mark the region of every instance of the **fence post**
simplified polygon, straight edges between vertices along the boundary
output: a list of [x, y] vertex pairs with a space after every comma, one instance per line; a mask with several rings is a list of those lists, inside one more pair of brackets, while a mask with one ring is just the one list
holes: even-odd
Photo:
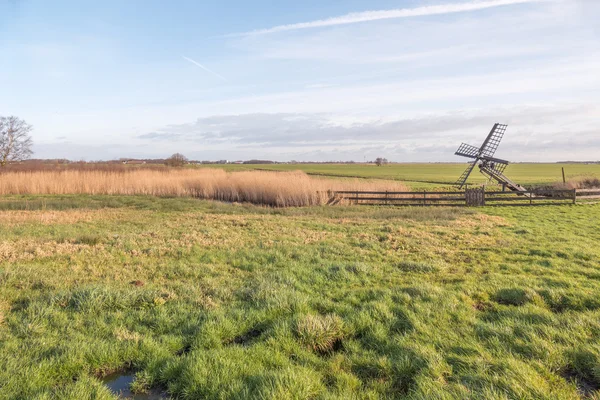
[[386, 189], [385, 196], [385, 205], [388, 205], [388, 192]]
[[573, 189], [573, 204], [576, 204], [577, 200], [577, 189]]
[[533, 194], [534, 196], [533, 192], [529, 192], [530, 201], [530, 205], [534, 204], [533, 203]]
[[359, 198], [359, 193], [360, 192], [356, 191], [356, 201], [355, 199], [356, 203], [354, 204], [358, 205], [359, 203], [358, 196]]
[[423, 206], [426, 206], [426, 197], [427, 193], [425, 190], [423, 193]]

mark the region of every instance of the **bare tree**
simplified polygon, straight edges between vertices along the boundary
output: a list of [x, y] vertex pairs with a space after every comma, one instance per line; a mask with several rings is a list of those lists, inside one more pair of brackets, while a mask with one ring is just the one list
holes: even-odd
[[13, 116], [7, 117], [0, 117], [0, 167], [4, 167], [8, 162], [20, 161], [28, 158], [34, 153], [31, 149], [33, 142], [29, 135], [33, 128], [23, 120]]
[[183, 155], [179, 153], [175, 153], [170, 157], [166, 159], [165, 164], [165, 165], [173, 167], [181, 167], [187, 163], [188, 159]]

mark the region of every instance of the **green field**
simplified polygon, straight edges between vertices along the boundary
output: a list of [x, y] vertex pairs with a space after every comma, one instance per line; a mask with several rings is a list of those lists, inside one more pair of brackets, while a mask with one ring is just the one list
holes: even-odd
[[[558, 399], [599, 398], [600, 378], [600, 205], [520, 208], [460, 209], [328, 207], [274, 209], [191, 200], [142, 197], [76, 196], [12, 197], [0, 199], [0, 399], [115, 399], [101, 379], [113, 372], [136, 375], [132, 388], [140, 393], [155, 388], [181, 399], [367, 399], [390, 398], [433, 399]], [[409, 165], [359, 170], [400, 172]], [[421, 179], [427, 179], [427, 168], [421, 167]]]
[[[391, 164], [380, 167], [370, 164], [276, 164], [254, 165], [213, 165], [212, 167], [223, 168], [229, 170], [252, 169], [283, 170], [301, 170], [311, 174], [331, 176], [343, 176], [367, 178], [388, 179], [404, 181], [414, 187], [425, 187], [442, 184], [453, 184], [466, 168], [467, 164], [433, 164]], [[561, 168], [565, 168], [567, 180], [571, 180], [589, 176], [600, 177], [600, 164], [530, 164], [511, 164], [506, 171], [506, 175], [521, 185], [536, 185], [549, 184], [562, 181], [562, 172]], [[485, 182], [485, 178], [475, 169], [468, 182], [474, 184]]]

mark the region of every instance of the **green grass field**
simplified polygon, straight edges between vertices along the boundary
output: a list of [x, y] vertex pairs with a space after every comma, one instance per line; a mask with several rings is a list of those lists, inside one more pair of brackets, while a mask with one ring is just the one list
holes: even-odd
[[0, 399], [116, 399], [102, 383], [102, 377], [115, 372], [136, 374], [132, 389], [141, 393], [155, 387], [181, 399], [367, 399], [390, 398], [433, 399], [558, 399], [599, 398], [600, 378], [600, 205], [518, 208], [455, 209], [340, 207], [273, 209], [182, 199], [94, 196], [10, 197], [0, 199]]
[[[370, 164], [288, 164], [244, 165], [216, 165], [210, 166], [230, 170], [250, 169], [285, 170], [302, 170], [308, 173], [329, 176], [346, 176], [368, 178], [388, 179], [404, 181], [414, 188], [437, 186], [441, 184], [453, 184], [467, 167], [466, 164], [392, 164], [380, 167]], [[562, 172], [561, 168], [565, 168], [567, 179], [575, 179], [586, 176], [600, 177], [600, 164], [511, 164], [506, 171], [506, 175], [518, 183], [525, 185], [537, 185], [550, 184], [562, 181]], [[485, 178], [475, 170], [468, 182], [475, 184], [485, 182]]]

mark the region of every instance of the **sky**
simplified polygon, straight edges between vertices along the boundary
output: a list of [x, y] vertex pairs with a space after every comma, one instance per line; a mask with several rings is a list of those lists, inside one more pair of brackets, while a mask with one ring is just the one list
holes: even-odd
[[269, 159], [279, 161], [362, 161], [382, 157], [398, 162], [464, 161], [453, 154], [462, 141], [478, 146], [496, 121], [510, 125], [496, 156], [514, 161], [600, 160], [600, 0], [279, 0], [178, 0], [106, 0], [99, 2], [28, 0], [0, 0], [0, 115], [16, 115], [33, 125], [34, 158], [66, 158], [74, 160], [103, 160], [121, 158], [164, 158], [177, 151], [194, 160]]

